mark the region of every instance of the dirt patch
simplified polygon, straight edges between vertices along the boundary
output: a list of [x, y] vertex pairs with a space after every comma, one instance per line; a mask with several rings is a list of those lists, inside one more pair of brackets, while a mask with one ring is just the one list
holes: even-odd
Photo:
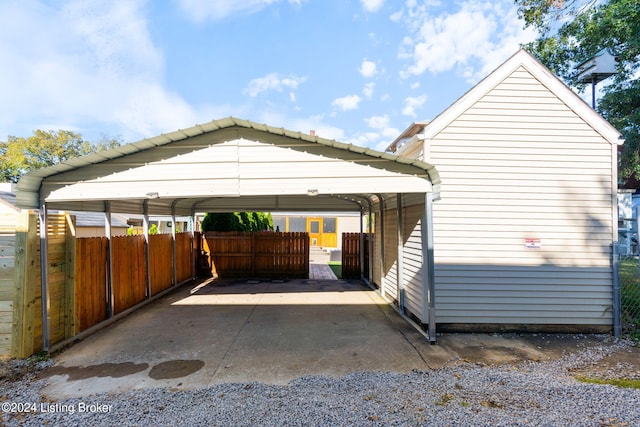
[[144, 371], [150, 366], [146, 363], [141, 363], [125, 362], [123, 363], [105, 363], [96, 365], [84, 366], [73, 366], [69, 367], [61, 366], [56, 366], [52, 367], [47, 370], [40, 373], [39, 378], [47, 378], [56, 375], [68, 375], [67, 381], [73, 381], [98, 377], [107, 377], [118, 378]]
[[[491, 334], [453, 334], [445, 334], [438, 338], [438, 345], [450, 354], [457, 355], [457, 361], [482, 365], [516, 364], [525, 361], [532, 361], [541, 362], [555, 360], [583, 349], [602, 344], [610, 338], [605, 335], [559, 334], [523, 334], [513, 333]], [[425, 354], [426, 359], [430, 357], [430, 349]]]
[[200, 360], [173, 360], [171, 361], [163, 362], [153, 367], [149, 373], [149, 377], [156, 380], [165, 379], [171, 379], [184, 377], [196, 372], [204, 366], [204, 362]]
[[591, 365], [572, 370], [572, 374], [577, 377], [586, 377], [606, 380], [617, 379], [640, 380], [640, 347], [631, 347], [618, 350], [595, 363]]

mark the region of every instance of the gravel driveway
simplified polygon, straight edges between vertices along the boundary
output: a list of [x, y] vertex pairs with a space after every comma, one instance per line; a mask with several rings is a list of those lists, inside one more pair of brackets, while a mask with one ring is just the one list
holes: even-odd
[[[461, 426], [640, 426], [640, 390], [582, 383], [573, 378], [572, 372], [588, 370], [617, 352], [629, 353], [631, 346], [630, 342], [608, 340], [599, 345], [583, 349], [549, 362], [526, 362], [493, 366], [467, 362], [444, 368], [406, 373], [380, 372], [360, 372], [337, 378], [315, 376], [299, 378], [284, 386], [253, 383], [223, 384], [195, 390], [179, 390], [167, 388], [133, 391], [120, 394], [97, 394], [85, 398], [50, 401], [40, 393], [46, 379], [38, 380], [38, 371], [50, 366], [52, 362], [14, 361], [4, 364], [4, 378], [0, 382], [3, 413], [0, 425], [135, 426], [217, 425], [222, 426], [256, 425], [263, 426], [386, 426], [390, 425]], [[618, 366], [628, 376], [640, 376], [635, 367]]]

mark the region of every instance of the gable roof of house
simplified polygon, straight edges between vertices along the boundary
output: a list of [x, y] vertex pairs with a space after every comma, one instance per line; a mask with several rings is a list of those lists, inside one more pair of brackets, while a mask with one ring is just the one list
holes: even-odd
[[431, 191], [440, 181], [434, 166], [418, 160], [405, 158], [361, 147], [230, 117], [147, 139], [110, 150], [72, 159], [50, 167], [33, 171], [22, 177], [18, 185], [18, 207], [37, 208], [46, 202], [50, 209], [96, 211], [108, 210], [104, 202], [110, 201], [112, 212], [142, 213], [145, 208], [149, 214], [163, 215], [170, 214], [188, 215], [194, 211], [257, 210], [355, 210], [368, 203], [375, 194], [406, 192], [422, 193]]
[[[413, 123], [408, 129], [412, 130], [414, 135], [421, 131], [425, 139], [431, 138], [439, 133], [519, 68], [523, 67], [543, 85], [586, 123], [602, 136], [606, 140], [614, 145], [623, 143], [620, 132], [601, 116], [588, 104], [557, 77], [545, 66], [524, 49], [520, 49], [501, 65], [457, 100], [453, 104], [424, 126], [417, 127]], [[398, 149], [401, 141], [407, 138], [407, 130], [389, 145], [387, 151], [394, 152]]]

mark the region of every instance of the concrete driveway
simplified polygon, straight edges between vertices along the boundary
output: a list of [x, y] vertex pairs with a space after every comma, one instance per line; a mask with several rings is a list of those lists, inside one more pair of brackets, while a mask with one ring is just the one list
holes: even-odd
[[506, 363], [524, 359], [543, 360], [584, 345], [586, 341], [568, 335], [556, 346], [543, 336], [467, 334], [438, 337], [438, 345], [432, 345], [405, 321], [375, 292], [356, 281], [330, 280], [216, 280], [194, 285], [186, 285], [83, 340], [55, 356], [55, 365], [42, 374], [49, 379], [43, 394], [53, 399], [84, 396], [104, 392], [117, 392], [143, 388], [168, 387], [177, 389], [206, 387], [211, 384], [235, 382], [240, 383], [261, 382], [271, 384], [285, 384], [298, 377], [313, 375], [340, 376], [359, 371], [395, 371], [426, 370], [465, 361], [479, 363]]

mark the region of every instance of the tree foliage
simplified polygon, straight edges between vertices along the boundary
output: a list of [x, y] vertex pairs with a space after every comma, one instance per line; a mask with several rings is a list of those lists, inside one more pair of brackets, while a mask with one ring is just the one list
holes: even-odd
[[80, 134], [65, 130], [51, 131], [35, 130], [32, 136], [26, 138], [22, 137], [9, 136], [6, 142], [0, 142], [0, 181], [9, 182], [17, 182], [21, 176], [29, 171], [53, 165], [72, 158], [115, 147], [120, 145], [120, 140], [113, 138], [103, 138], [95, 143], [84, 140]]
[[598, 111], [622, 133], [625, 139], [621, 159], [620, 178], [627, 178], [633, 174], [640, 177], [640, 95], [640, 82], [638, 78], [640, 69], [640, 8], [637, 0], [515, 0], [521, 18], [525, 19], [525, 25], [537, 28], [541, 33], [536, 40], [525, 47], [568, 84], [580, 90], [584, 89], [584, 83], [578, 82], [576, 66], [592, 57], [603, 49], [608, 49], [618, 60], [617, 73], [605, 88], [597, 107]]
[[273, 220], [270, 213], [256, 212], [232, 212], [228, 213], [210, 213], [206, 214], [202, 222], [201, 227], [203, 232], [210, 231], [258, 231], [273, 230]]

